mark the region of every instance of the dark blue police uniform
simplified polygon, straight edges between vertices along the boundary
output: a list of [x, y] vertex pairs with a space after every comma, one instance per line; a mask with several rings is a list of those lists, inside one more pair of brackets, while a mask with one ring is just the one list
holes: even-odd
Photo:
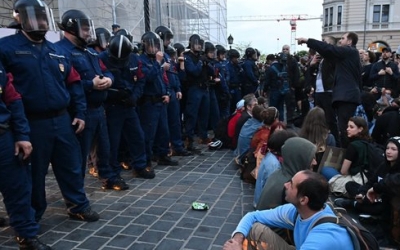
[[145, 136], [147, 163], [150, 164], [153, 153], [152, 151], [155, 139], [157, 138], [158, 152], [154, 152], [156, 156], [167, 156], [169, 152], [169, 132], [167, 120], [167, 105], [163, 101], [162, 96], [169, 95], [169, 88], [166, 82], [164, 72], [159, 63], [154, 58], [150, 58], [145, 54], [140, 55], [140, 60], [142, 63], [144, 77], [138, 80], [144, 82], [143, 95], [139, 102], [139, 114], [140, 120]]
[[34, 211], [31, 206], [31, 170], [30, 165], [22, 164], [14, 154], [15, 141], [29, 141], [29, 129], [28, 122], [25, 116], [21, 96], [15, 90], [12, 84], [12, 74], [6, 75], [5, 70], [0, 63], [0, 177], [0, 191], [2, 194], [5, 207], [9, 216], [10, 225], [15, 231], [17, 236], [25, 238], [32, 238], [36, 236], [39, 230], [39, 226], [34, 217]]
[[231, 97], [230, 111], [231, 115], [236, 109], [236, 104], [242, 99], [241, 86], [242, 82], [243, 84], [243, 69], [240, 64], [236, 64], [231, 61], [227, 62], [227, 66], [229, 73], [229, 79], [228, 84]]
[[85, 125], [85, 128], [78, 136], [81, 147], [82, 157], [82, 176], [85, 176], [87, 159], [94, 140], [96, 137], [97, 165], [99, 176], [103, 179], [113, 181], [118, 178], [118, 176], [109, 165], [110, 155], [110, 144], [106, 119], [103, 104], [107, 97], [107, 91], [103, 90], [97, 90], [93, 88], [93, 78], [103, 75], [112, 79], [113, 81], [113, 76], [104, 66], [98, 56], [98, 54], [94, 49], [90, 48], [81, 49], [76, 46], [66, 38], [65, 38], [55, 44], [65, 49], [68, 54], [72, 64], [79, 74], [81, 78], [82, 83], [85, 93], [87, 105]]
[[245, 59], [244, 62], [242, 66], [244, 71], [244, 81], [242, 87], [242, 95], [252, 94], [256, 92], [259, 82], [258, 83], [259, 73], [258, 68], [254, 60], [250, 59]]
[[106, 114], [109, 133], [111, 151], [110, 158], [110, 164], [115, 172], [120, 174], [121, 168], [118, 159], [118, 155], [121, 139], [125, 139], [125, 144], [132, 160], [132, 165], [133, 169], [138, 170], [144, 169], [147, 165], [145, 146], [145, 139], [136, 108], [137, 103], [143, 93], [144, 81], [138, 81], [143, 76], [142, 69], [142, 64], [138, 61], [138, 56], [134, 54], [130, 54], [130, 58], [128, 64], [122, 67], [112, 64], [109, 59], [109, 52], [105, 51], [100, 54], [101, 59], [109, 70], [114, 76], [114, 81], [112, 89], [108, 91], [108, 98], [106, 102]]
[[30, 138], [34, 149], [31, 155], [32, 177], [32, 206], [36, 212], [35, 219], [40, 220], [47, 207], [45, 188], [45, 179], [50, 161], [69, 213], [80, 213], [91, 207], [84, 191], [84, 185], [81, 173], [81, 157], [79, 144], [71, 125], [71, 118], [66, 110], [72, 100], [74, 104], [74, 114], [76, 118], [84, 119], [84, 114], [86, 107], [84, 95], [79, 76], [65, 56], [65, 52], [59, 47], [46, 40], [38, 44], [29, 41], [22, 32], [0, 39], [0, 58], [6, 70], [14, 75], [14, 86], [21, 95], [31, 131]]

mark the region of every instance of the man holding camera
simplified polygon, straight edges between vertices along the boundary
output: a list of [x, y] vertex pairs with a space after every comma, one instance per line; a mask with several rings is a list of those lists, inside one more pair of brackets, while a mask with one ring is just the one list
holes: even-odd
[[399, 69], [397, 65], [391, 59], [392, 53], [390, 47], [386, 47], [382, 49], [382, 59], [373, 65], [371, 71], [370, 76], [370, 80], [374, 86], [370, 92], [376, 95], [377, 99], [381, 96], [382, 88], [391, 89], [394, 96], [397, 96], [398, 92], [397, 86], [397, 82], [400, 76]]

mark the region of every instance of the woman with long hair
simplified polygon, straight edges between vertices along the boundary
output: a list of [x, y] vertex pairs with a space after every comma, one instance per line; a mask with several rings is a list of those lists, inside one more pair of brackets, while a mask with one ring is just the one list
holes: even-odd
[[365, 170], [365, 162], [368, 152], [368, 147], [367, 143], [371, 142], [371, 137], [369, 136], [368, 125], [366, 121], [361, 117], [351, 117], [348, 122], [347, 131], [347, 136], [350, 142], [346, 150], [345, 156], [340, 171], [332, 167], [322, 167], [321, 173], [329, 182], [331, 186], [331, 191], [334, 193], [339, 193], [343, 195], [347, 194], [345, 188], [345, 184], [350, 181], [354, 181], [360, 184], [365, 184], [367, 178]]
[[317, 167], [322, 157], [323, 153], [324, 153], [327, 146], [336, 146], [336, 141], [334, 137], [330, 132], [328, 127], [326, 123], [325, 114], [324, 110], [319, 107], [315, 107], [309, 111], [304, 120], [300, 131], [299, 136], [308, 140], [316, 145], [317, 149], [316, 157], [317, 163]]

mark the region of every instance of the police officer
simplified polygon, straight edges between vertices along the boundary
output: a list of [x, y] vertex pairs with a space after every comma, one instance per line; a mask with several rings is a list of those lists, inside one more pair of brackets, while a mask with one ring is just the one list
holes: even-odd
[[208, 81], [213, 74], [213, 70], [211, 68], [211, 75], [207, 61], [203, 61], [201, 58], [201, 52], [203, 49], [204, 42], [199, 35], [195, 34], [189, 38], [189, 51], [184, 52], [186, 77], [185, 86], [187, 89], [187, 99], [185, 111], [185, 131], [188, 142], [187, 146], [187, 150], [191, 151], [195, 151], [194, 142], [194, 130], [198, 124], [198, 134], [201, 141], [207, 141], [208, 139], [207, 131], [210, 112], [210, 104], [209, 85]]
[[107, 125], [103, 103], [106, 99], [107, 95], [107, 90], [112, 84], [113, 76], [106, 68], [99, 58], [97, 52], [87, 46], [95, 36], [92, 22], [86, 14], [79, 10], [72, 9], [64, 13], [58, 26], [64, 31], [64, 38], [56, 44], [66, 50], [74, 67], [78, 72], [81, 77], [85, 93], [87, 105], [86, 116], [86, 129], [77, 135], [80, 142], [83, 161], [81, 173], [85, 176], [87, 159], [95, 137], [97, 144], [97, 167], [100, 178], [103, 179], [103, 189], [126, 190], [128, 186], [122, 178], [109, 166], [110, 148]]
[[107, 67], [114, 75], [114, 83], [112, 89], [109, 89], [106, 104], [106, 113], [109, 132], [111, 151], [110, 164], [117, 173], [121, 171], [118, 160], [118, 155], [121, 139], [124, 139], [125, 145], [132, 160], [132, 167], [137, 175], [143, 178], [154, 178], [154, 174], [146, 170], [147, 164], [147, 159], [145, 149], [145, 143], [144, 134], [139, 119], [136, 108], [137, 103], [143, 92], [144, 82], [139, 79], [144, 77], [142, 73], [142, 65], [138, 60], [138, 56], [132, 53], [132, 43], [124, 36], [118, 35], [111, 38], [109, 48], [104, 52], [100, 54], [100, 57]]
[[173, 160], [168, 156], [169, 152], [169, 133], [167, 115], [167, 104], [169, 103], [170, 97], [169, 87], [167, 84], [167, 78], [162, 66], [164, 60], [164, 56], [160, 49], [162, 45], [160, 37], [154, 32], [149, 31], [144, 33], [141, 40], [142, 42], [143, 53], [140, 57], [143, 67], [144, 78], [139, 80], [145, 82], [142, 99], [140, 100], [139, 113], [140, 121], [145, 134], [146, 148], [147, 163], [149, 171], [151, 171], [151, 161], [153, 154], [152, 150], [156, 139], [157, 141], [158, 151], [154, 152], [154, 157], [164, 165], [178, 165], [178, 162]]
[[95, 29], [96, 38], [89, 46], [93, 48], [96, 52], [100, 53], [106, 50], [110, 39], [111, 37], [111, 35], [110, 31], [105, 28], [101, 27], [99, 27]]
[[122, 35], [128, 38], [131, 43], [133, 42], [133, 37], [129, 31], [125, 29], [119, 29], [118, 31], [114, 33], [114, 36]]
[[[81, 132], [85, 126], [84, 115], [86, 108], [83, 91], [79, 75], [72, 66], [63, 50], [45, 39], [46, 32], [53, 25], [53, 20], [49, 15], [50, 11], [44, 1], [32, 0], [19, 0], [14, 3], [15, 17], [22, 27], [22, 31], [17, 34], [0, 39], [0, 58], [6, 70], [14, 75], [14, 86], [21, 95], [25, 110], [31, 130], [30, 138], [34, 149], [31, 155], [32, 177], [32, 206], [35, 210], [35, 220], [40, 220], [46, 209], [45, 179], [50, 161], [60, 189], [68, 210], [68, 215], [72, 218], [87, 221], [95, 221], [99, 219], [99, 215], [90, 208], [89, 202], [84, 191], [84, 184], [81, 172], [82, 162], [78, 143], [75, 133]], [[73, 105], [73, 121], [66, 110], [71, 101]]]
[[24, 110], [20, 95], [16, 92], [12, 83], [13, 78], [11, 74], [6, 75], [5, 70], [0, 62], [0, 177], [0, 189], [7, 212], [10, 219], [10, 225], [14, 230], [16, 234], [16, 239], [19, 244], [20, 249], [39, 249], [43, 250], [52, 249], [41, 242], [37, 237], [39, 226], [34, 217], [35, 213], [31, 206], [31, 186], [27, 184], [31, 183], [30, 165], [25, 163], [32, 151], [32, 146], [29, 140], [29, 125], [24, 113]]
[[236, 103], [238, 103], [242, 98], [241, 88], [241, 84], [243, 81], [243, 69], [240, 63], [239, 58], [240, 58], [240, 54], [237, 50], [233, 49], [232, 49], [228, 51], [229, 63], [228, 61], [227, 66], [229, 73], [229, 80], [228, 84], [231, 97], [230, 111], [231, 115], [236, 109]]
[[257, 58], [257, 51], [253, 48], [250, 47], [245, 50], [245, 59], [242, 66], [244, 71], [244, 83], [242, 86], [242, 94], [243, 96], [251, 93], [255, 93], [260, 83], [259, 78], [259, 72], [258, 68], [256, 64]]
[[111, 26], [112, 28], [112, 33], [114, 36], [119, 29], [120, 31], [120, 25], [115, 23]]
[[[170, 94], [170, 99], [167, 110], [168, 116], [168, 124], [170, 136], [170, 140], [174, 156], [189, 156], [192, 154], [185, 149], [182, 139], [180, 116], [180, 101], [182, 98], [182, 94], [178, 74], [184, 74], [184, 63], [182, 59], [177, 65], [177, 54], [175, 49], [171, 46], [170, 46], [173, 35], [172, 31], [168, 28], [164, 26], [160, 26], [155, 29], [155, 33], [159, 35], [163, 43], [165, 53], [164, 54], [164, 60], [163, 67], [166, 74], [168, 78], [168, 82]], [[158, 165], [162, 165], [162, 162], [158, 161]]]
[[216, 45], [216, 64], [215, 62], [216, 73], [220, 75], [219, 76], [221, 80], [221, 84], [218, 86], [217, 91], [217, 97], [219, 105], [220, 111], [220, 119], [225, 118], [230, 116], [230, 95], [228, 85], [230, 76], [229, 75], [229, 71], [227, 65], [228, 61], [226, 59], [226, 49], [221, 45]]

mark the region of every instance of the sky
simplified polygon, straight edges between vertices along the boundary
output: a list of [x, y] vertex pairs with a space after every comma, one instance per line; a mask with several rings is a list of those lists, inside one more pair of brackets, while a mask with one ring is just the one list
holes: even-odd
[[[291, 27], [289, 21], [263, 21], [229, 22], [230, 17], [245, 16], [245, 17], [260, 16], [276, 16], [298, 14], [307, 15], [310, 17], [320, 17], [323, 12], [322, 4], [323, 0], [276, 0], [272, 1], [268, 0], [227, 0], [227, 14], [228, 18], [227, 31], [228, 37], [230, 33], [234, 39], [234, 43], [232, 47], [234, 48], [236, 44], [247, 44], [251, 43], [251, 46], [260, 50], [262, 54], [269, 54], [281, 51], [282, 46], [286, 44], [291, 45]], [[296, 37], [303, 37], [320, 39], [322, 31], [322, 21], [318, 20], [305, 20], [301, 21], [297, 21]], [[306, 45], [296, 45], [296, 51], [308, 49]]]

